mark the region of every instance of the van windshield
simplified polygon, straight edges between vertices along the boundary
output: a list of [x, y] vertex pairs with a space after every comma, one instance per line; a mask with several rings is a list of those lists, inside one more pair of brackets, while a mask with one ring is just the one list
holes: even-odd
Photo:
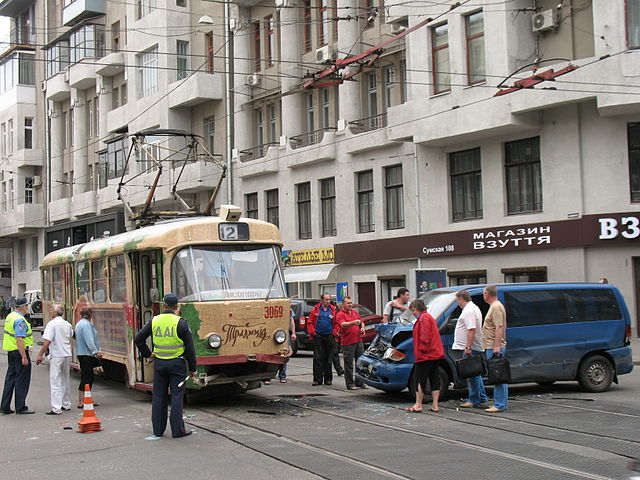
[[426, 305], [428, 313], [437, 320], [440, 315], [455, 301], [455, 292], [436, 290], [431, 290], [422, 295], [420, 298]]

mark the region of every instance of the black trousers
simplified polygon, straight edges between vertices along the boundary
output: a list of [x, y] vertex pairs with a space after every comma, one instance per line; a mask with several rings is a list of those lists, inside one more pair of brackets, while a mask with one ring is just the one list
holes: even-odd
[[27, 349], [26, 354], [29, 362], [27, 366], [22, 366], [20, 352], [16, 350], [8, 352], [8, 367], [5, 379], [4, 387], [0, 409], [6, 411], [10, 410], [11, 401], [15, 391], [15, 411], [27, 410], [26, 399], [30, 387], [31, 371], [31, 363], [29, 355], [29, 350]]
[[344, 370], [340, 362], [340, 355], [339, 357], [340, 349], [340, 344], [336, 340], [334, 348], [334, 352], [332, 360], [333, 366], [335, 370], [338, 375], [342, 375], [344, 372]]
[[169, 399], [170, 399], [171, 409], [169, 417], [170, 424], [173, 437], [179, 437], [185, 434], [185, 428], [183, 418], [183, 399], [185, 390], [185, 386], [179, 387], [178, 384], [184, 380], [187, 375], [187, 366], [185, 360], [181, 358], [163, 360], [155, 358], [154, 363], [154, 371], [152, 405], [152, 422], [154, 435], [159, 437], [163, 435], [166, 429], [167, 423]]
[[364, 347], [361, 341], [360, 342], [348, 345], [342, 345], [344, 360], [344, 371], [346, 387], [349, 388], [354, 386], [361, 387], [365, 384], [361, 381], [354, 377], [355, 363], [360, 356], [364, 353]]
[[81, 391], [85, 391], [85, 384], [88, 384], [91, 389], [93, 384], [94, 378], [94, 367], [98, 366], [97, 358], [89, 355], [78, 355], [78, 360], [80, 368], [81, 374], [80, 384], [78, 389]]
[[313, 373], [313, 382], [320, 384], [330, 382], [332, 382], [332, 362], [334, 354], [335, 344], [335, 340], [333, 334], [325, 335], [320, 335], [316, 334], [314, 338]]

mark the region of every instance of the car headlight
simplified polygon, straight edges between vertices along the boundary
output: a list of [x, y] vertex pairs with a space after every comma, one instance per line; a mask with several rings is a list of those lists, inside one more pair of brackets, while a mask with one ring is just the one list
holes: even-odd
[[389, 347], [385, 352], [383, 355], [383, 359], [389, 360], [397, 362], [402, 361], [406, 356], [406, 354], [398, 350], [391, 347]]
[[222, 340], [220, 336], [216, 334], [211, 334], [208, 338], [208, 344], [211, 348], [215, 349], [220, 347]]
[[277, 330], [276, 332], [275, 330], [273, 337], [275, 342], [279, 344], [281, 344], [285, 342], [287, 337], [286, 332], [283, 330]]

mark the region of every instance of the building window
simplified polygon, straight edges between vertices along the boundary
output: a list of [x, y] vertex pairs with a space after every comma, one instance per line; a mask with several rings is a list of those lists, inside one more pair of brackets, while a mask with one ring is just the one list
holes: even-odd
[[467, 57], [468, 81], [470, 85], [485, 81], [485, 60], [484, 37], [484, 23], [483, 12], [481, 11], [465, 16], [466, 34]]
[[176, 60], [177, 80], [182, 80], [188, 76], [188, 52], [189, 42], [180, 40], [176, 40], [176, 51], [177, 53]]
[[640, 202], [640, 123], [633, 123], [628, 125], [628, 138], [629, 158], [630, 192], [632, 202]]
[[26, 239], [18, 239], [18, 247], [17, 251], [18, 259], [18, 270], [22, 272], [22, 271], [26, 271]]
[[186, 7], [187, 3], [186, 0], [176, 0], [176, 5], [182, 7]]
[[17, 55], [18, 77], [18, 84], [23, 85], [35, 85], [35, 55], [31, 54], [24, 53], [20, 53]]
[[264, 124], [263, 113], [262, 108], [255, 109], [256, 129], [256, 134], [257, 146], [264, 146]]
[[12, 155], [14, 150], [14, 128], [13, 119], [9, 119], [7, 122], [7, 155]]
[[39, 266], [38, 240], [38, 237], [32, 237], [31, 240], [31, 270], [33, 271], [38, 270]]
[[322, 107], [322, 128], [327, 128], [331, 126], [330, 113], [330, 91], [328, 87], [326, 87], [321, 89]]
[[35, 29], [35, 5], [31, 5], [31, 6], [18, 15], [16, 19], [16, 29], [15, 36], [16, 44], [21, 45], [27, 45], [34, 44], [36, 40]]
[[264, 18], [264, 27], [266, 38], [266, 61], [267, 67], [273, 66], [273, 61], [275, 53], [275, 38], [273, 26], [273, 16], [271, 15]]
[[87, 138], [91, 138], [93, 135], [94, 126], [93, 123], [94, 119], [93, 112], [94, 103], [92, 99], [87, 99], [87, 107], [86, 111], [88, 128], [87, 129]]
[[253, 192], [255, 193], [245, 194], [245, 204], [246, 216], [247, 218], [258, 219], [258, 196], [257, 192]]
[[2, 157], [6, 157], [7, 155], [7, 128], [6, 123], [2, 123], [1, 126], [2, 137], [1, 140], [1, 153]]
[[275, 225], [279, 227], [279, 200], [278, 189], [273, 189], [265, 192], [266, 198], [266, 221]]
[[125, 165], [125, 159], [129, 149], [127, 137], [116, 139], [108, 142], [106, 151], [98, 152], [99, 162], [98, 170], [99, 180], [99, 187], [102, 188], [106, 187], [108, 183], [108, 179], [120, 178], [123, 173]]
[[448, 272], [449, 282], [449, 286], [475, 285], [479, 284], [483, 284], [487, 282], [486, 270], [480, 270], [476, 271], [454, 271]]
[[203, 123], [204, 127], [204, 132], [205, 144], [207, 149], [210, 154], [213, 154], [215, 150], [215, 145], [214, 141], [215, 133], [215, 117], [211, 116], [204, 119]]
[[375, 228], [375, 223], [373, 179], [373, 170], [367, 170], [369, 171], [357, 172], [357, 187], [358, 209], [358, 229], [359, 233], [373, 232]]
[[254, 42], [254, 68], [255, 72], [261, 71], [261, 57], [260, 59], [261, 51], [260, 23], [255, 21], [252, 25], [253, 34]]
[[626, 0], [627, 16], [627, 31], [629, 46], [631, 48], [640, 48], [640, 0]]
[[144, 97], [154, 93], [158, 90], [158, 48], [157, 46], [152, 49], [137, 55], [136, 55], [138, 75], [138, 97]]
[[33, 204], [33, 193], [34, 195], [33, 186], [33, 177], [25, 177], [24, 199], [24, 203], [27, 204]]
[[69, 64], [69, 45], [68, 41], [61, 41], [54, 45], [46, 51], [46, 76], [49, 78], [65, 70]]
[[117, 21], [111, 25], [111, 48], [112, 52], [119, 52], [121, 48], [121, 44], [120, 40], [121, 38], [120, 25], [120, 21]]
[[502, 269], [502, 273], [504, 274], [504, 279], [505, 283], [515, 283], [538, 282], [547, 282], [547, 268], [543, 266], [538, 267], [530, 267], [508, 268]]
[[156, 0], [136, 0], [136, 19], [140, 19], [153, 11], [156, 7]]
[[335, 212], [336, 207], [335, 204], [336, 200], [335, 187], [335, 178], [330, 178], [321, 180], [320, 181], [321, 219], [322, 217], [322, 236], [324, 237], [337, 235]]
[[14, 185], [14, 181], [13, 179], [9, 179], [8, 183], [9, 187], [9, 193], [8, 191], [9, 199], [10, 210], [12, 213], [15, 209], [15, 204]]
[[450, 91], [450, 64], [448, 38], [448, 24], [445, 24], [432, 28], [432, 54], [433, 72], [434, 94]]
[[298, 239], [309, 239], [312, 237], [311, 226], [311, 186], [309, 181], [301, 184], [296, 185], [297, 197], [298, 230]]
[[33, 149], [33, 118], [25, 117], [24, 122], [24, 149]]
[[542, 187], [539, 137], [505, 143], [505, 162], [508, 204], [508, 214], [542, 211]]
[[214, 33], [210, 32], [205, 34], [205, 48], [207, 59], [207, 73], [212, 74], [214, 73], [214, 51], [213, 38], [213, 34]]
[[392, 106], [392, 90], [395, 85], [395, 71], [393, 65], [384, 67], [382, 72], [383, 76], [384, 88], [384, 104], [385, 110]]
[[453, 221], [477, 218], [481, 218], [483, 214], [482, 207], [481, 161], [480, 156], [480, 148], [452, 153], [450, 155], [450, 169]]
[[406, 103], [408, 94], [408, 88], [406, 60], [404, 59], [400, 61], [400, 75], [401, 99], [401, 103]]
[[367, 74], [367, 94], [368, 116], [373, 117], [377, 115], [377, 93], [376, 72], [371, 72]]
[[3, 213], [7, 213], [8, 207], [7, 190], [7, 186], [6, 182], [2, 182], [2, 192], [3, 196], [2, 201], [2, 209]]
[[70, 34], [70, 59], [71, 63], [75, 63], [85, 58], [103, 58], [105, 51], [105, 37], [104, 26], [100, 25], [86, 25]]
[[385, 172], [386, 222], [386, 229], [397, 229], [404, 228], [403, 186], [402, 169], [401, 164], [396, 166], [386, 167]]
[[268, 143], [275, 143], [277, 140], [277, 123], [276, 106], [273, 102], [267, 105], [268, 123]]
[[315, 130], [315, 118], [313, 92], [310, 92], [305, 95], [306, 101], [306, 120], [307, 132], [311, 132]]
[[304, 48], [304, 52], [309, 52], [312, 48], [312, 19], [311, 0], [303, 0], [303, 32]]
[[319, 0], [319, 13], [318, 34], [318, 38], [319, 46], [323, 46], [327, 44], [329, 39], [329, 25], [328, 0]]

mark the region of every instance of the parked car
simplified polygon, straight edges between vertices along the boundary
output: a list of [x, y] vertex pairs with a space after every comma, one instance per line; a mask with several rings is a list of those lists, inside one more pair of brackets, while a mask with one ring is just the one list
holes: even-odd
[[42, 307], [41, 290], [29, 290], [24, 293], [24, 297], [28, 300], [30, 307], [27, 316], [32, 327], [39, 327], [43, 326], [43, 314]]
[[[309, 298], [292, 298], [291, 304], [294, 314], [294, 322], [296, 326], [296, 330], [297, 340], [294, 346], [294, 355], [298, 349], [303, 350], [313, 350], [313, 343], [307, 331], [307, 320], [315, 305], [319, 303], [319, 299]], [[367, 307], [358, 304], [354, 304], [353, 308], [359, 313], [365, 324], [366, 333], [363, 337], [363, 344], [368, 345], [373, 341], [377, 334], [376, 327], [382, 323], [382, 316], [371, 312]], [[337, 306], [336, 302], [332, 300], [331, 303], [335, 306]]]
[[[630, 373], [633, 368], [630, 343], [631, 331], [630, 316], [620, 291], [610, 284], [568, 283], [521, 283], [497, 285], [498, 298], [505, 306], [507, 313], [507, 356], [511, 366], [512, 383], [535, 382], [546, 386], [556, 381], [578, 381], [583, 389], [592, 392], [607, 391], [613, 381], [617, 384], [619, 375]], [[356, 375], [370, 386], [386, 391], [400, 391], [407, 388], [415, 395], [413, 341], [412, 332], [414, 315], [404, 314], [399, 321], [380, 326], [378, 339], [357, 361]], [[436, 319], [445, 349], [445, 357], [440, 366], [443, 396], [451, 383], [463, 389], [467, 382], [458, 378], [451, 355], [454, 331], [461, 310], [454, 297], [458, 286], [429, 291], [421, 297], [431, 315]], [[484, 285], [464, 286], [484, 315], [489, 308], [482, 297]]]

